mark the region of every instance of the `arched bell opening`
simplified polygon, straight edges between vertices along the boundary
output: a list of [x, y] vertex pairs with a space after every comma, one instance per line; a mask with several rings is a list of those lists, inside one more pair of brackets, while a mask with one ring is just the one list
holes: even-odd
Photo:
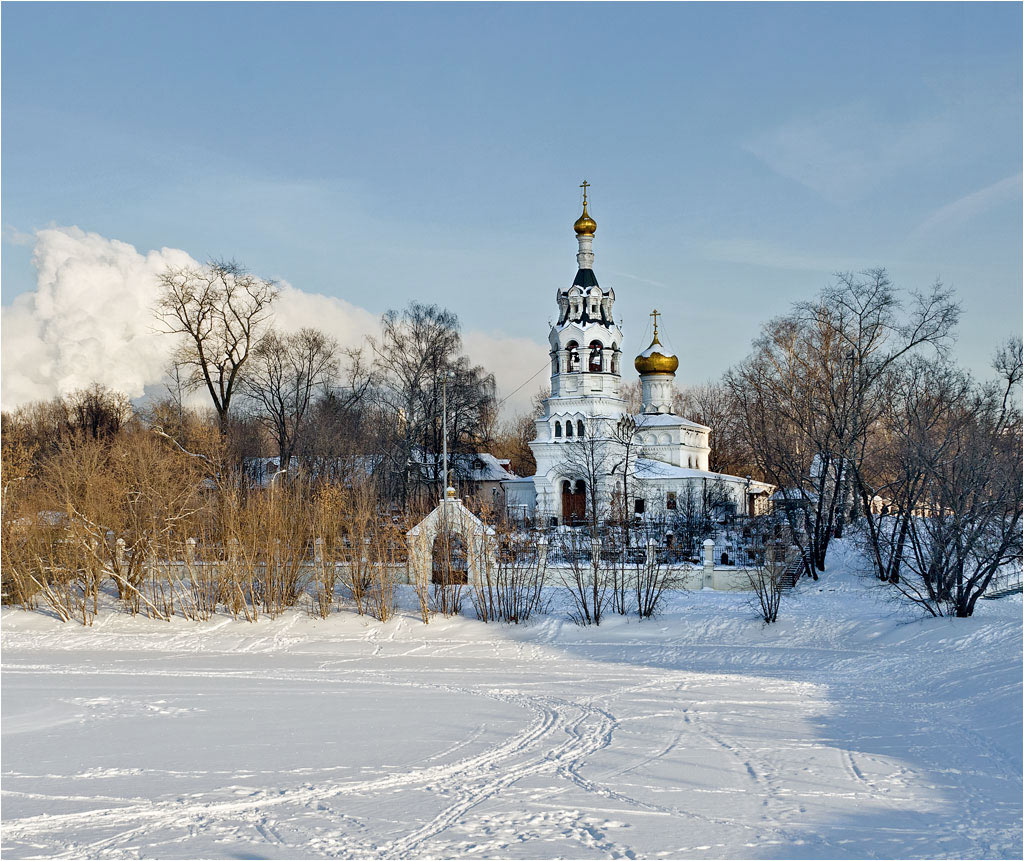
[[568, 372], [578, 372], [580, 369], [580, 365], [579, 344], [575, 341], [570, 341], [566, 346], [566, 350], [568, 354], [567, 361], [567, 366]]

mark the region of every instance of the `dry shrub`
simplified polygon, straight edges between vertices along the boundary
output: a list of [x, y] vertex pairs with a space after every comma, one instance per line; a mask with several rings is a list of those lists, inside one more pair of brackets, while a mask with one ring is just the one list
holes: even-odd
[[277, 486], [242, 500], [235, 498], [226, 510], [223, 534], [230, 548], [237, 548], [237, 554], [227, 563], [228, 581], [225, 585], [228, 609], [235, 615], [241, 614], [248, 620], [255, 620], [260, 610], [273, 618], [296, 603], [305, 589], [309, 570], [308, 557], [311, 535], [310, 507], [306, 487], [297, 484]]
[[750, 570], [747, 576], [754, 595], [754, 603], [765, 624], [774, 623], [777, 619], [784, 587], [784, 576], [788, 563], [785, 549], [773, 543], [766, 548], [765, 565]]
[[391, 618], [396, 611], [396, 588], [399, 581], [399, 573], [407, 563], [407, 551], [405, 541], [405, 520], [397, 517], [388, 517], [381, 515], [378, 520], [369, 545], [372, 562], [370, 568], [370, 583], [366, 595], [367, 612], [375, 618], [383, 622]]
[[312, 615], [325, 619], [332, 611], [338, 575], [338, 565], [337, 560], [342, 542], [343, 509], [342, 504], [343, 494], [340, 488], [334, 485], [322, 485], [316, 489], [313, 501], [312, 516], [312, 532], [314, 540], [311, 606]]
[[24, 519], [7, 533], [3, 549], [5, 580], [12, 590], [14, 600], [26, 609], [37, 609], [41, 604], [47, 606], [61, 621], [78, 620], [84, 625], [90, 625], [98, 609], [98, 586], [100, 577], [91, 555], [83, 552], [80, 544], [69, 536], [65, 520], [42, 516]]
[[371, 547], [378, 517], [377, 500], [370, 483], [354, 482], [340, 496], [341, 507], [339, 511], [343, 539], [340, 548], [345, 567], [347, 586], [358, 613], [362, 615], [365, 609], [366, 592], [371, 586], [374, 564]]
[[[488, 537], [491, 549], [472, 591], [472, 601], [478, 617], [484, 622], [495, 621], [514, 623], [526, 622], [536, 612], [544, 612], [543, 587], [546, 568], [546, 546], [539, 544], [539, 534], [518, 530], [505, 519], [493, 523], [494, 535]], [[484, 511], [485, 522], [490, 519]]]

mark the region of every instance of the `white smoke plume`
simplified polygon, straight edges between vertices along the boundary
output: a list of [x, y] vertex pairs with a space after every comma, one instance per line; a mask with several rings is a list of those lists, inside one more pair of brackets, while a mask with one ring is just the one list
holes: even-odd
[[[166, 248], [142, 254], [132, 245], [73, 227], [40, 230], [36, 233], [33, 261], [37, 271], [37, 286], [2, 308], [2, 365], [0, 401], [4, 409], [12, 409], [27, 402], [46, 399], [98, 382], [138, 399], [148, 386], [158, 386], [164, 379], [175, 340], [161, 332], [152, 312], [157, 296], [157, 275], [168, 266], [197, 265], [185, 250]], [[327, 332], [343, 346], [358, 346], [379, 330], [378, 316], [343, 299], [305, 292], [283, 281], [275, 312], [275, 325], [288, 332], [307, 325]], [[465, 346], [473, 361], [496, 373], [500, 399], [514, 390], [546, 361], [546, 348], [529, 340], [472, 332], [465, 333]], [[527, 409], [531, 396], [547, 378], [543, 373], [510, 398], [506, 406], [511, 411]]]
[[152, 312], [157, 286], [156, 277], [165, 267], [195, 263], [186, 252], [166, 248], [143, 255], [129, 244], [71, 227], [38, 231], [32, 260], [37, 271], [36, 290], [17, 296], [11, 305], [2, 309], [2, 403], [6, 410], [28, 401], [45, 399], [98, 382], [138, 398], [147, 384], [161, 379], [166, 369], [170, 342], [157, 331]]

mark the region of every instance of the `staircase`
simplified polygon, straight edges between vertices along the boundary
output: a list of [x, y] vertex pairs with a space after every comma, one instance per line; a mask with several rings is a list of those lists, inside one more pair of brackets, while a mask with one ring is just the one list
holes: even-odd
[[781, 589], [786, 590], [793, 589], [803, 572], [803, 565], [802, 560], [796, 559], [789, 564], [782, 573], [781, 580]]
[[1019, 572], [1006, 578], [994, 579], [982, 597], [986, 599], [994, 599], [1004, 597], [1013, 594], [1021, 593], [1024, 589], [1022, 582], [1021, 574]]

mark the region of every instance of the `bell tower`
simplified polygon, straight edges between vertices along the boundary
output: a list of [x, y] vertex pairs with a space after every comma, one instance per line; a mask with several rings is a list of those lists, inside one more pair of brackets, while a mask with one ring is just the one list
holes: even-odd
[[[537, 512], [564, 522], [573, 522], [583, 515], [586, 492], [584, 477], [573, 472], [573, 443], [607, 440], [612, 425], [625, 413], [625, 404], [620, 395], [622, 333], [614, 317], [615, 291], [600, 286], [594, 271], [593, 239], [598, 225], [588, 212], [588, 181], [581, 184], [583, 192], [582, 213], [572, 226], [578, 243], [576, 274], [570, 286], [556, 290], [557, 320], [549, 331], [549, 347], [551, 394], [546, 400], [544, 414], [536, 420], [536, 438], [529, 444], [537, 462], [537, 473], [534, 478]], [[602, 486], [598, 493], [604, 498], [610, 491]]]
[[571, 286], [557, 290], [558, 319], [549, 334], [551, 366], [551, 392], [553, 398], [574, 398], [592, 396], [617, 399], [619, 394], [622, 333], [615, 322], [613, 310], [615, 295], [612, 289], [602, 290], [593, 269], [594, 255], [592, 245], [597, 226], [588, 211], [588, 189], [590, 184], [584, 180], [581, 186], [583, 190], [583, 212], [573, 225], [578, 244], [577, 260], [578, 270]]

